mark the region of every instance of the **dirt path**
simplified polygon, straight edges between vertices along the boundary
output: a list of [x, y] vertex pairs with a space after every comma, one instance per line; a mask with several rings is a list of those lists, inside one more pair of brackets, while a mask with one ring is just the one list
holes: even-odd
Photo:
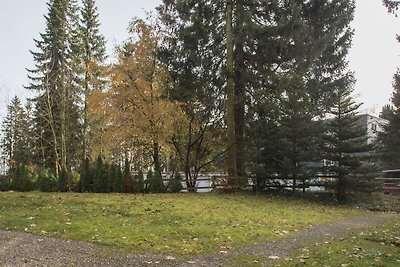
[[289, 257], [291, 251], [303, 248], [313, 244], [327, 241], [338, 240], [346, 237], [352, 231], [364, 227], [370, 227], [380, 225], [391, 219], [398, 217], [398, 215], [381, 215], [371, 214], [371, 215], [344, 220], [338, 222], [312, 227], [281, 239], [265, 243], [257, 243], [252, 245], [236, 247], [222, 251], [218, 253], [186, 259], [176, 259], [170, 256], [164, 255], [141, 255], [125, 254], [113, 248], [81, 242], [72, 241], [45, 237], [40, 237], [24, 233], [10, 232], [0, 231], [0, 266], [14, 267], [25, 266], [47, 266], [51, 267], [72, 266], [166, 266], [222, 266], [230, 257], [238, 255], [248, 255], [261, 256], [267, 258], [270, 256], [277, 256], [281, 258]]

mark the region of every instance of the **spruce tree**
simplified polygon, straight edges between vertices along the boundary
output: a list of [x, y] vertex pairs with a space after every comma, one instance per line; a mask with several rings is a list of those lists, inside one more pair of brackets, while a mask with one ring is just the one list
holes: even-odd
[[76, 18], [77, 5], [75, 0], [51, 0], [48, 4], [48, 14], [46, 17], [46, 27], [45, 32], [40, 35], [40, 40], [34, 40], [38, 51], [32, 53], [35, 63], [35, 68], [27, 71], [29, 72], [30, 83], [27, 88], [37, 93], [35, 100], [36, 114], [35, 122], [36, 128], [36, 135], [40, 137], [37, 146], [41, 147], [43, 163], [54, 171], [57, 177], [61, 169], [69, 169], [71, 164], [68, 159], [74, 158], [75, 154], [78, 149], [77, 135], [79, 127], [79, 118], [76, 113], [77, 109], [77, 89], [74, 82], [76, 67], [71, 55], [74, 27], [73, 22]]
[[189, 122], [185, 124], [179, 125], [179, 129], [172, 139], [185, 175], [186, 184], [188, 188], [194, 188], [198, 171], [225, 149], [218, 146], [209, 146], [210, 143], [217, 144], [220, 140], [213, 140], [215, 137], [214, 132], [218, 132], [218, 138], [224, 138], [224, 133], [220, 131], [225, 127], [224, 122], [224, 85], [226, 78], [224, 53], [226, 46], [224, 40], [225, 24], [218, 24], [223, 21], [225, 14], [225, 1], [203, 1], [196, 3], [192, 1], [164, 1], [164, 5], [159, 9], [161, 18], [168, 31], [167, 38], [160, 48], [160, 58], [167, 67], [171, 77], [171, 81], [168, 94], [170, 98], [181, 103]]
[[110, 164], [112, 165], [109, 165], [107, 175], [108, 179], [107, 180], [107, 192], [117, 192], [114, 189], [114, 185], [117, 178], [116, 173], [117, 172], [116, 167], [114, 164]]
[[[303, 181], [315, 171], [309, 168], [307, 162], [318, 161], [320, 157], [319, 148], [321, 141], [321, 121], [334, 102], [335, 97], [334, 92], [342, 87], [346, 87], [352, 83], [352, 75], [347, 68], [346, 55], [351, 44], [352, 30], [349, 25], [353, 17], [354, 9], [354, 1], [291, 1], [281, 3], [280, 10], [276, 11], [276, 24], [272, 26], [260, 25], [256, 29], [260, 47], [257, 47], [257, 54], [266, 55], [255, 58], [256, 65], [255, 69], [261, 79], [254, 77], [254, 80], [258, 80], [261, 86], [251, 86], [252, 97], [248, 115], [250, 128], [248, 132], [252, 142], [251, 148], [254, 153], [251, 159], [251, 170], [256, 177], [258, 188], [262, 188], [268, 178], [273, 178], [277, 175], [284, 178], [292, 178], [294, 182], [299, 178]], [[269, 9], [265, 14], [273, 10]]]
[[68, 185], [69, 175], [67, 171], [68, 170], [62, 169], [59, 174], [57, 188], [59, 192], [67, 192], [69, 190]]
[[172, 174], [169, 180], [168, 187], [168, 192], [175, 193], [179, 193], [183, 188], [182, 181], [182, 177], [180, 173], [179, 172], [175, 172], [173, 176]]
[[125, 160], [124, 167], [124, 171], [123, 176], [124, 180], [124, 192], [127, 193], [132, 193], [134, 192], [133, 183], [130, 166], [130, 163], [127, 157]]
[[116, 165], [116, 179], [114, 181], [113, 188], [114, 192], [123, 193], [124, 191], [124, 177], [122, 172], [121, 167], [120, 165]]
[[379, 139], [381, 143], [382, 157], [383, 162], [386, 168], [391, 169], [396, 169], [400, 167], [400, 140], [399, 136], [400, 126], [400, 73], [399, 71], [395, 74], [393, 83], [394, 91], [391, 98], [392, 106], [386, 108], [385, 115], [385, 119], [388, 119], [388, 124], [383, 127], [384, 131], [380, 134]]
[[33, 190], [33, 183], [32, 178], [26, 166], [21, 164], [17, 164], [15, 167], [14, 171], [12, 172], [10, 184], [10, 189], [16, 191], [25, 192]]
[[335, 187], [337, 195], [339, 201], [344, 202], [347, 200], [348, 193], [352, 191], [365, 191], [366, 187], [370, 187], [369, 192], [374, 187], [370, 177], [363, 173], [363, 169], [367, 169], [370, 173], [372, 169], [368, 160], [372, 155], [372, 145], [367, 143], [367, 129], [359, 123], [358, 109], [362, 105], [356, 103], [351, 96], [352, 90], [351, 85], [348, 87], [337, 89], [336, 101], [331, 111], [332, 118], [327, 121], [324, 148], [324, 158], [332, 163], [326, 167], [326, 171], [336, 174], [336, 183]]
[[107, 189], [108, 180], [107, 177], [107, 166], [108, 165], [103, 162], [103, 158], [100, 156], [98, 156], [95, 165], [94, 173], [93, 178], [93, 189], [95, 193], [105, 193]]
[[152, 173], [148, 179], [148, 191], [151, 193], [161, 193], [165, 192], [165, 188], [162, 177], [160, 173], [156, 171], [157, 172]]
[[[225, 141], [229, 152], [233, 146], [235, 158], [228, 161], [229, 165], [237, 165], [227, 167], [230, 176], [246, 175], [246, 151], [250, 147], [248, 135], [249, 120], [259, 119], [260, 123], [264, 123], [263, 118], [254, 113], [253, 107], [260, 105], [271, 106], [281, 106], [280, 102], [295, 103], [298, 99], [304, 103], [300, 110], [287, 109], [284, 113], [297, 112], [308, 123], [310, 130], [314, 127], [312, 121], [321, 116], [328, 110], [333, 89], [346, 84], [352, 76], [345, 70], [347, 63], [345, 59], [351, 41], [352, 31], [349, 24], [352, 19], [354, 10], [354, 1], [246, 1], [203, 1], [199, 3], [192, 1], [165, 1], [160, 11], [161, 16], [170, 31], [168, 37], [171, 42], [161, 49], [161, 55], [171, 71], [172, 81], [171, 96], [185, 103], [189, 108], [209, 102], [216, 103], [209, 109], [199, 109], [209, 115], [221, 115], [219, 111], [224, 110], [226, 124], [222, 127], [228, 127], [229, 140]], [[232, 94], [232, 59], [233, 61], [233, 98], [227, 94]], [[219, 101], [228, 98], [228, 102], [218, 107]], [[222, 108], [230, 106], [228, 112]], [[234, 113], [231, 106], [234, 102]]]
[[52, 173], [46, 170], [43, 170], [39, 172], [38, 177], [36, 184], [36, 189], [42, 192], [53, 192], [57, 191], [57, 181], [56, 177], [53, 176]]
[[84, 193], [87, 192], [93, 192], [93, 172], [91, 166], [90, 160], [87, 158], [86, 158], [81, 167], [80, 174], [79, 188], [80, 192]]
[[11, 170], [18, 164], [22, 164], [26, 165], [33, 162], [33, 154], [32, 135], [30, 123], [30, 108], [26, 109], [25, 110], [19, 98], [16, 95], [11, 101], [7, 108], [7, 115], [3, 122], [1, 132], [2, 130], [2, 137], [0, 141], [0, 145], [3, 152], [3, 156], [8, 163]]
[[134, 186], [135, 192], [140, 193], [144, 193], [145, 188], [144, 179], [144, 175], [142, 170], [139, 170], [138, 174], [134, 176]]
[[[382, 158], [385, 168], [394, 169], [399, 168], [400, 164], [400, 157], [399, 159], [400, 151], [399, 131], [400, 127], [400, 71], [399, 68], [394, 76], [393, 86], [394, 90], [391, 100], [391, 105], [387, 105], [383, 108], [381, 116], [390, 122], [384, 126], [384, 132], [379, 135], [379, 137], [382, 153]], [[400, 2], [395, 0], [383, 0], [383, 4], [387, 7], [389, 12], [397, 14], [400, 4]], [[400, 36], [397, 36], [397, 41], [400, 42]]]
[[80, 57], [80, 82], [83, 100], [82, 122], [83, 120], [83, 138], [82, 142], [83, 158], [90, 156], [90, 152], [91, 142], [90, 133], [94, 131], [92, 123], [89, 119], [88, 111], [89, 105], [88, 97], [93, 90], [103, 90], [106, 80], [105, 79], [104, 68], [106, 57], [105, 38], [100, 33], [100, 27], [99, 16], [96, 5], [94, 0], [83, 0], [83, 6], [81, 10], [81, 16], [79, 30], [79, 38], [80, 42], [79, 53], [77, 53]]

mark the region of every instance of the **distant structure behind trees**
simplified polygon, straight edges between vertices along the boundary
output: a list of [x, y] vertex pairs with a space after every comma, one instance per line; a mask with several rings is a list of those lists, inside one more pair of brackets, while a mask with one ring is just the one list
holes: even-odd
[[360, 114], [359, 117], [358, 121], [359, 125], [363, 127], [366, 130], [367, 134], [367, 140], [368, 144], [372, 144], [376, 143], [379, 135], [385, 131], [385, 127], [388, 125], [389, 121], [384, 118], [375, 116], [368, 114]]

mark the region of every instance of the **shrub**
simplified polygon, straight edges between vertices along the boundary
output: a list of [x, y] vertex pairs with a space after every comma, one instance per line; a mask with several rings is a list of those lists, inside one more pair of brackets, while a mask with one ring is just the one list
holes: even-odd
[[124, 173], [124, 189], [125, 193], [133, 193], [134, 191], [132, 178], [130, 170], [130, 166], [129, 161], [128, 159], [125, 160]]
[[124, 191], [124, 177], [122, 173], [121, 167], [120, 165], [116, 165], [114, 166], [115, 170], [115, 177], [113, 183], [113, 192], [123, 193]]
[[19, 164], [16, 167], [12, 173], [11, 176], [10, 189], [13, 190], [18, 191], [25, 192], [33, 190], [33, 185], [32, 176], [29, 172], [27, 167]]
[[6, 191], [8, 190], [10, 185], [9, 184], [9, 179], [8, 177], [4, 175], [0, 175], [0, 191]]
[[116, 167], [115, 165], [111, 165], [108, 167], [107, 176], [107, 192], [117, 192], [115, 191], [114, 190], [114, 184], [116, 180]]
[[93, 186], [94, 192], [99, 193], [103, 193], [107, 192], [108, 180], [107, 172], [108, 164], [104, 163], [103, 164], [103, 160], [101, 156], [99, 156], [96, 161], [95, 167], [93, 173]]
[[168, 192], [175, 193], [176, 193], [180, 192], [183, 188], [182, 181], [182, 177], [180, 173], [178, 172], [176, 172], [175, 175], [171, 176], [169, 181], [168, 188]]
[[41, 171], [38, 176], [38, 178], [36, 182], [36, 187], [39, 191], [44, 192], [53, 192], [57, 191], [58, 186], [56, 177], [49, 171], [48, 170], [46, 171]]
[[68, 185], [69, 176], [67, 170], [63, 169], [62, 169], [59, 174], [57, 188], [59, 192], [67, 192], [69, 190]]
[[69, 173], [68, 178], [68, 185], [70, 190], [74, 192], [80, 192], [80, 173], [72, 171], [72, 172]]
[[90, 160], [87, 158], [86, 158], [81, 167], [79, 185], [79, 191], [84, 193], [85, 192], [93, 192], [93, 172], [91, 168]]
[[149, 186], [148, 184], [148, 189], [150, 193], [160, 193], [165, 192], [165, 188], [161, 174], [158, 172], [154, 173], [151, 173], [150, 179], [148, 176], [148, 180]]
[[139, 170], [138, 174], [134, 176], [134, 186], [135, 192], [140, 193], [144, 193], [145, 191], [144, 175], [142, 170]]

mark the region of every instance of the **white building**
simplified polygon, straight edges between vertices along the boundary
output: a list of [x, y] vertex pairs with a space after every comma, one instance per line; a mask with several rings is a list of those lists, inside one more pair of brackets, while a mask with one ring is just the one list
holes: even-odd
[[372, 143], [377, 139], [379, 132], [383, 132], [384, 128], [383, 127], [388, 124], [388, 121], [382, 118], [376, 117], [372, 115], [368, 114], [361, 114], [360, 116], [359, 114], [359, 119], [358, 123], [363, 127], [366, 127], [363, 129], [366, 129], [368, 137], [367, 141], [369, 145], [370, 144]]

